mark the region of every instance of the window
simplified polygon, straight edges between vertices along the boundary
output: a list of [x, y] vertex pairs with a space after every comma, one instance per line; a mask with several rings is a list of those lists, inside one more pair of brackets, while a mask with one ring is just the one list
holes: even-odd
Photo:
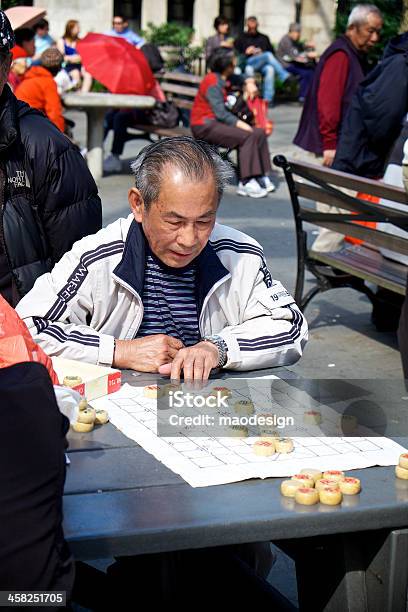
[[174, 22], [184, 26], [193, 27], [193, 12], [194, 0], [168, 0], [168, 22]]
[[220, 0], [220, 10], [219, 14], [225, 17], [229, 20], [230, 24], [230, 29], [231, 35], [235, 37], [244, 30], [245, 10], [245, 0]]
[[115, 0], [114, 5], [114, 15], [118, 15], [123, 16], [126, 21], [128, 21], [130, 29], [134, 30], [139, 33], [141, 26], [141, 12], [142, 0]]

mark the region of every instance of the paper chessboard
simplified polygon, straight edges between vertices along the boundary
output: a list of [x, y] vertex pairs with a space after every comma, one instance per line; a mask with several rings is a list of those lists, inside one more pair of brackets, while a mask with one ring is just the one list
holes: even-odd
[[[231, 403], [240, 399], [251, 399], [256, 408], [269, 414], [276, 409], [285, 414], [294, 416], [298, 424], [297, 431], [300, 435], [293, 437], [294, 450], [287, 454], [276, 453], [268, 457], [256, 456], [252, 447], [260, 432], [250, 427], [246, 438], [224, 437], [211, 437], [207, 428], [203, 433], [203, 437], [189, 437], [187, 428], [179, 430], [178, 436], [164, 437], [157, 436], [157, 400], [144, 397], [142, 387], [132, 387], [126, 384], [117, 392], [108, 397], [100, 398], [91, 402], [94, 408], [105, 409], [109, 412], [111, 422], [128, 437], [136, 442], [193, 487], [199, 487], [236, 482], [251, 478], [284, 477], [291, 476], [304, 468], [315, 468], [324, 471], [333, 469], [342, 470], [360, 469], [376, 465], [384, 466], [397, 464], [399, 455], [406, 450], [395, 442], [385, 437], [368, 435], [371, 431], [358, 427], [355, 437], [342, 437], [338, 435], [331, 437], [319, 436], [319, 427], [302, 426], [302, 417], [305, 411], [310, 409], [310, 399], [307, 394], [280, 380], [282, 390], [271, 392], [271, 381], [239, 378], [220, 382], [232, 391]], [[338, 412], [325, 405], [325, 418], [333, 418], [333, 426], [338, 419]], [[283, 431], [282, 436], [291, 434]], [[210, 383], [209, 388], [214, 387], [214, 383]]]

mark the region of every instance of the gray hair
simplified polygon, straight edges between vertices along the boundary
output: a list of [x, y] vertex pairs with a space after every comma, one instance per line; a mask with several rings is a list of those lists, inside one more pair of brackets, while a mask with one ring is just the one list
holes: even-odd
[[135, 185], [142, 195], [147, 210], [151, 203], [158, 199], [165, 167], [170, 165], [178, 168], [186, 178], [194, 182], [207, 179], [210, 173], [214, 178], [218, 194], [218, 202], [221, 200], [225, 187], [234, 174], [231, 164], [223, 160], [215, 148], [204, 141], [182, 136], [180, 137], [166, 138], [144, 147], [130, 167], [135, 175]]
[[379, 18], [383, 19], [383, 15], [377, 6], [373, 4], [357, 4], [352, 10], [348, 18], [347, 24], [347, 28], [354, 26], [358, 27], [367, 23], [367, 19], [369, 14], [376, 14]]
[[289, 32], [301, 32], [301, 26], [299, 23], [295, 22], [294, 22], [289, 25]]

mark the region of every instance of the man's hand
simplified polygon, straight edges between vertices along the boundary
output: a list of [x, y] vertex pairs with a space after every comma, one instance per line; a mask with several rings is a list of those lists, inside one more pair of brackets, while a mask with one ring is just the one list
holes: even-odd
[[143, 372], [158, 372], [159, 367], [172, 361], [176, 356], [178, 351], [184, 347], [183, 343], [178, 339], [162, 334], [156, 334], [133, 340], [117, 340], [116, 345], [113, 362], [113, 366], [122, 369], [131, 369]]
[[257, 48], [253, 45], [251, 45], [245, 49], [245, 54], [249, 56], [249, 55], [253, 55], [255, 53]]
[[171, 363], [159, 367], [159, 374], [169, 375], [172, 380], [179, 380], [181, 375], [182, 369], [185, 381], [207, 381], [212, 368], [217, 367], [219, 359], [219, 352], [217, 347], [210, 342], [200, 342], [193, 346], [179, 350]]
[[323, 165], [329, 167], [331, 167], [333, 163], [335, 157], [336, 151], [335, 149], [331, 150], [324, 150], [323, 153]]

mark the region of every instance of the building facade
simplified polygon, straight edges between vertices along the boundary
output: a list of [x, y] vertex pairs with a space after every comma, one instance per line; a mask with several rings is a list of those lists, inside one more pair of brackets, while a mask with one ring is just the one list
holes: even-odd
[[63, 34], [66, 21], [70, 19], [80, 20], [82, 36], [88, 31], [103, 32], [110, 28], [113, 15], [120, 14], [127, 18], [133, 29], [138, 30], [145, 28], [150, 21], [156, 25], [168, 22], [176, 22], [193, 27], [195, 31], [194, 43], [200, 44], [204, 39], [213, 34], [213, 20], [219, 14], [225, 15], [230, 21], [233, 35], [237, 34], [244, 26], [245, 17], [252, 15], [258, 16], [261, 31], [269, 36], [276, 44], [286, 32], [290, 22], [300, 20], [303, 27], [303, 37], [309, 40], [313, 38], [320, 53], [327, 47], [331, 40], [335, 17], [336, 0], [114, 0], [64, 0], [34, 0], [34, 4], [46, 8], [52, 35], [57, 38]]

